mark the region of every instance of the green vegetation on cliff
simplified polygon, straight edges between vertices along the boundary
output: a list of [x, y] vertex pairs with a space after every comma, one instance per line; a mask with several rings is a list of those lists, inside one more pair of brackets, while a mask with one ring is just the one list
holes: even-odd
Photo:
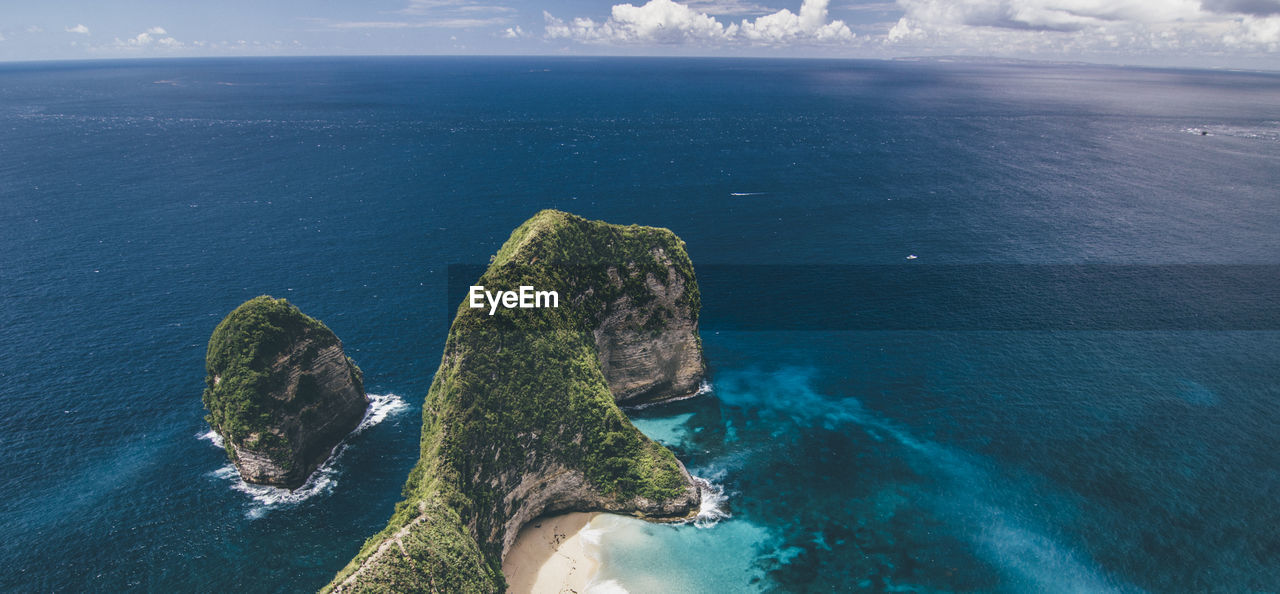
[[420, 458], [403, 488], [404, 499], [383, 531], [373, 537], [325, 590], [384, 592], [501, 592], [505, 587], [500, 567], [506, 524], [536, 490], [565, 473], [581, 473], [593, 495], [616, 510], [638, 512], [680, 496], [689, 486], [672, 452], [639, 433], [615, 403], [601, 370], [592, 332], [611, 308], [653, 299], [645, 282], [666, 282], [671, 271], [682, 277], [687, 289], [681, 299], [697, 314], [699, 296], [691, 264], [682, 242], [668, 229], [610, 225], [555, 211], [542, 211], [515, 230], [477, 283], [491, 290], [512, 290], [523, 285], [560, 292], [559, 308], [476, 310], [464, 303], [459, 307], [447, 339], [442, 360], [424, 403]]
[[[310, 336], [314, 342], [313, 350], [337, 344], [339, 340], [324, 324], [306, 315], [286, 300], [263, 295], [247, 301], [228, 314], [216, 328], [209, 341], [206, 360], [206, 387], [201, 399], [209, 413], [206, 419], [215, 430], [231, 443], [242, 444], [254, 450], [261, 451], [286, 468], [292, 464], [287, 437], [268, 430], [279, 423], [279, 405], [267, 394], [276, 387], [271, 385], [271, 365], [301, 336]], [[313, 396], [303, 382], [298, 389], [304, 401]], [[227, 447], [228, 454], [234, 457], [234, 448]], [[293, 406], [301, 406], [308, 402], [296, 402]], [[356, 376], [361, 373], [352, 363]]]

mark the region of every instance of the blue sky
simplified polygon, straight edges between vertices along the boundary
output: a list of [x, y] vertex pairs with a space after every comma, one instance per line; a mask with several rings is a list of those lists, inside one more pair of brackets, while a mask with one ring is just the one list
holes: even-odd
[[195, 3], [149, 0], [106, 2], [48, 0], [7, 5], [0, 19], [0, 61], [173, 56], [415, 54], [796, 56], [868, 58], [938, 55], [960, 55], [1120, 63], [1242, 67], [1280, 69], [1280, 0], [629, 0], [374, 0], [361, 2], [328, 0], [229, 0]]

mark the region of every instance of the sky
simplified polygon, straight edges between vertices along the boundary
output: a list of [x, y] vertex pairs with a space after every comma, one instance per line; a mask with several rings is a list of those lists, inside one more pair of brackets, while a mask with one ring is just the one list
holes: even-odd
[[398, 0], [228, 0], [197, 2], [166, 0], [43, 0], [39, 2], [6, 1], [0, 16], [0, 61], [191, 56], [475, 54], [532, 55], [772, 56], [781, 57], [876, 58], [935, 56], [961, 56], [1178, 66], [1280, 69], [1280, 0], [629, 0]]

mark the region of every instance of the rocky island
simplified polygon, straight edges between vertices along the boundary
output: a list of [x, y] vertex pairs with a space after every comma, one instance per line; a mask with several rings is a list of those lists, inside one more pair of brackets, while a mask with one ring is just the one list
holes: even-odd
[[202, 396], [211, 427], [221, 436], [228, 455], [245, 481], [293, 489], [303, 485], [312, 472], [328, 458], [334, 448], [361, 422], [369, 402], [364, 390], [361, 371], [344, 352], [341, 341], [322, 323], [306, 315], [285, 300], [262, 295], [237, 307], [216, 327], [209, 342], [206, 360], [206, 388]]
[[331, 592], [503, 592], [506, 586], [500, 565], [523, 525], [543, 515], [573, 511], [607, 511], [654, 519], [681, 519], [696, 513], [701, 495], [697, 484], [671, 452], [636, 430], [617, 403], [648, 402], [689, 395], [697, 390], [705, 370], [697, 327], [701, 296], [683, 242], [667, 229], [611, 225], [556, 211], [542, 211], [515, 229], [476, 284], [505, 290], [525, 286], [557, 290], [561, 298], [558, 307], [490, 310], [459, 306], [424, 405], [420, 458], [403, 488], [404, 497], [384, 530], [372, 537], [324, 590]]

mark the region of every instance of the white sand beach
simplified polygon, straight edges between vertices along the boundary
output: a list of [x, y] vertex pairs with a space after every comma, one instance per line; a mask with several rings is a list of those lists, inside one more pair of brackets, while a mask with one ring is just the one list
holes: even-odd
[[586, 555], [581, 533], [598, 513], [571, 513], [565, 515], [538, 519], [525, 526], [521, 531], [515, 543], [503, 561], [503, 572], [508, 583], [510, 594], [537, 594], [584, 593], [591, 576], [597, 569], [597, 562]]

